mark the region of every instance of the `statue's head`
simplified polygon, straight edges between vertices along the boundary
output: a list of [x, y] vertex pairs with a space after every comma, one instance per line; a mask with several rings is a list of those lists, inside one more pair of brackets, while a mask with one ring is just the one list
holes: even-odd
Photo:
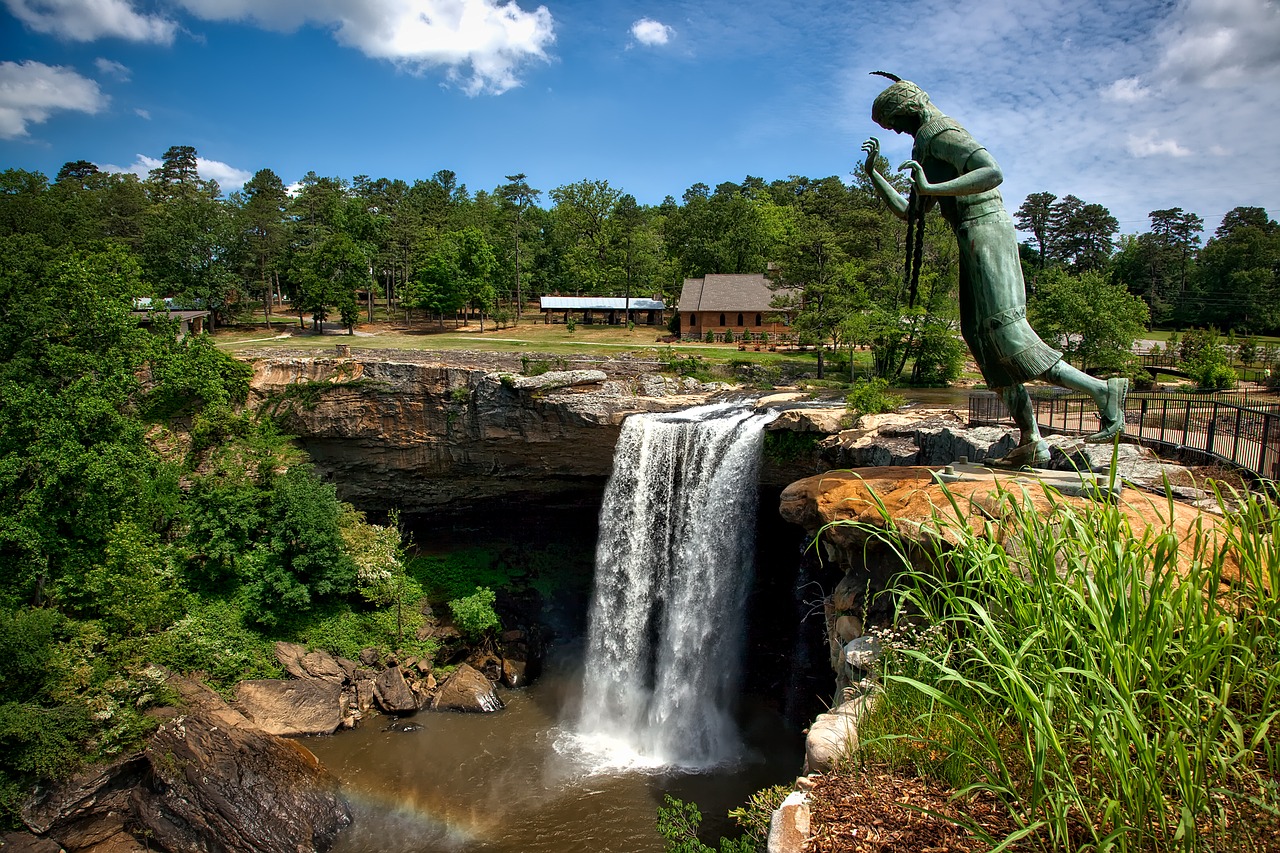
[[927, 94], [917, 85], [885, 72], [871, 72], [877, 75], [886, 77], [894, 82], [877, 96], [872, 107], [872, 119], [882, 127], [904, 133], [908, 125], [917, 126], [932, 107]]

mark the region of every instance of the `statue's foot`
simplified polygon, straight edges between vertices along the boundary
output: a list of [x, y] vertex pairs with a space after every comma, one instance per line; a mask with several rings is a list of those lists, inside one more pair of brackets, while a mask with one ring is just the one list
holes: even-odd
[[1003, 457], [987, 460], [988, 466], [1014, 470], [1029, 467], [1042, 467], [1050, 461], [1050, 450], [1048, 444], [1042, 439], [1037, 439], [1016, 447]]
[[1121, 377], [1107, 379], [1108, 394], [1106, 403], [1100, 407], [1101, 430], [1083, 439], [1087, 443], [1102, 443], [1110, 441], [1124, 430], [1125, 422], [1124, 405], [1129, 386], [1129, 379]]

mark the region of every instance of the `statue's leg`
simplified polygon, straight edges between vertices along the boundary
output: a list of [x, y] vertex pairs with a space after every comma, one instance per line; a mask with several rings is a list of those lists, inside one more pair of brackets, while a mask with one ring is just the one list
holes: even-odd
[[1020, 438], [1018, 446], [995, 463], [1003, 467], [1019, 468], [1026, 466], [1043, 465], [1049, 461], [1050, 455], [1048, 446], [1041, 436], [1039, 431], [1030, 397], [1024, 385], [1016, 384], [998, 390], [1002, 397], [1010, 414], [1019, 428]]
[[1099, 409], [1100, 427], [1099, 431], [1084, 438], [1087, 443], [1098, 443], [1109, 441], [1124, 430], [1124, 402], [1128, 392], [1129, 380], [1123, 377], [1116, 377], [1103, 381], [1082, 372], [1063, 361], [1059, 361], [1043, 375], [1044, 379], [1054, 384], [1087, 394], [1094, 400]]

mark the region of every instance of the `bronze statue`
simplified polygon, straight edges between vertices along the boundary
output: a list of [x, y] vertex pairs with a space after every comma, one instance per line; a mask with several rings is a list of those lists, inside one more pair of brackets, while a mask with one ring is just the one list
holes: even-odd
[[872, 119], [884, 128], [915, 137], [911, 159], [899, 168], [911, 171], [912, 195], [904, 198], [875, 168], [880, 143], [874, 136], [861, 146], [866, 153], [865, 169], [878, 194], [898, 217], [908, 221], [908, 277], [918, 270], [924, 215], [936, 202], [958, 240], [961, 331], [990, 389], [1001, 394], [1020, 431], [1020, 443], [999, 462], [1010, 467], [1043, 464], [1049, 460], [1049, 448], [1041, 437], [1024, 383], [1037, 378], [1090, 395], [1098, 406], [1101, 429], [1084, 440], [1094, 443], [1109, 441], [1123, 430], [1128, 379], [1098, 380], [1062, 361], [1062, 354], [1042, 341], [1026, 321], [1026, 299], [1015, 228], [997, 188], [1004, 177], [994, 158], [963, 127], [936, 108], [918, 85], [883, 72], [872, 72], [895, 81], [873, 101]]

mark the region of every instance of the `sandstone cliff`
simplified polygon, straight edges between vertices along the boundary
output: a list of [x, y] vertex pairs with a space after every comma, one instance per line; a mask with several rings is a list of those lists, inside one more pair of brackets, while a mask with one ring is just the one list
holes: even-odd
[[398, 506], [412, 513], [460, 501], [472, 502], [489, 498], [531, 499], [580, 489], [601, 490], [611, 470], [613, 451], [623, 417], [634, 412], [676, 410], [705, 402], [722, 387], [649, 375], [610, 375], [601, 370], [555, 371], [531, 378], [483, 367], [381, 357], [351, 358], [269, 356], [254, 359], [253, 405], [285, 415], [286, 428], [297, 436], [322, 475], [338, 484], [341, 496], [368, 510]]

